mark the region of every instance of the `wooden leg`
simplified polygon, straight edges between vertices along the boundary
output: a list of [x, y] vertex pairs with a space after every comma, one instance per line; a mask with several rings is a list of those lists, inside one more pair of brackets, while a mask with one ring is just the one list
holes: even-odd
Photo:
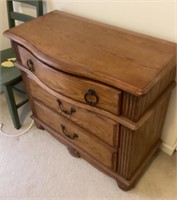
[[39, 123], [35, 121], [35, 124], [38, 129], [43, 130], [45, 129], [39, 124]]
[[12, 120], [14, 125], [16, 129], [19, 129], [21, 127], [18, 113], [16, 104], [13, 92], [12, 86], [10, 85], [5, 85], [3, 88], [4, 93], [6, 98], [6, 100], [8, 104], [8, 106]]
[[126, 185], [118, 181], [117, 182], [117, 183], [120, 189], [124, 191], [127, 191], [133, 188], [133, 185]]
[[79, 152], [73, 148], [71, 147], [67, 147], [67, 148], [69, 152], [72, 156], [77, 158], [81, 157]]

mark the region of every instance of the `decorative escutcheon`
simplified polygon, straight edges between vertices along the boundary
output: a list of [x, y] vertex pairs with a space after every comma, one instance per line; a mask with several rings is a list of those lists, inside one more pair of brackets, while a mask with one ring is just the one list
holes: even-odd
[[28, 69], [32, 72], [34, 71], [34, 64], [32, 60], [30, 59], [28, 60], [27, 61], [27, 65]]
[[77, 134], [73, 133], [71, 134], [67, 133], [65, 126], [61, 124], [62, 131], [64, 135], [70, 139], [74, 140], [75, 139], [79, 137]]
[[[87, 104], [92, 105], [90, 106], [94, 106], [98, 103], [98, 99], [99, 101], [97, 94], [96, 96], [96, 92], [92, 89], [90, 89], [86, 92], [88, 93], [85, 93], [84, 98]], [[88, 100], [89, 96], [94, 96], [95, 100], [96, 101], [90, 101]]]
[[73, 107], [71, 107], [70, 111], [68, 111], [64, 109], [61, 101], [59, 100], [61, 99], [57, 99], [58, 104], [60, 109], [64, 114], [71, 115], [76, 112], [76, 109]]

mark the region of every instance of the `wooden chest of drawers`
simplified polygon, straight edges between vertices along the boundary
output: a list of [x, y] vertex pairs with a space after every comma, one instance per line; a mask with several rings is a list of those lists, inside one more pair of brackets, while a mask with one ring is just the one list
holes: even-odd
[[21, 25], [5, 32], [4, 34], [11, 39], [17, 54], [17, 60], [16, 65], [21, 69], [26, 88], [29, 96], [34, 119], [37, 127], [46, 129], [49, 132], [61, 142], [65, 144], [72, 155], [78, 157], [82, 157], [99, 169], [116, 179], [120, 187], [125, 190], [131, 188], [147, 163], [159, 146], [161, 142], [160, 137], [164, 121], [170, 94], [175, 85], [176, 53], [176, 45], [173, 43], [103, 24], [89, 20], [59, 11], [54, 11], [27, 23]]

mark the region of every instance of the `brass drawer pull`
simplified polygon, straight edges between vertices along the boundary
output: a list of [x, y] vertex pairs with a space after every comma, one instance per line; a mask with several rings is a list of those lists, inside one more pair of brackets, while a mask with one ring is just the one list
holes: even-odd
[[76, 138], [78, 138], [78, 135], [74, 133], [70, 134], [66, 132], [66, 130], [65, 126], [61, 124], [62, 131], [65, 136], [73, 140]]
[[58, 98], [57, 100], [59, 107], [63, 113], [68, 114], [66, 115], [71, 115], [76, 112], [76, 109], [73, 107], [71, 107], [70, 111], [65, 110], [63, 107], [62, 103]]
[[30, 59], [28, 60], [27, 61], [27, 65], [28, 69], [32, 72], [34, 71], [34, 64], [32, 60]]
[[[96, 96], [96, 92], [92, 89], [90, 89], [86, 92], [88, 93], [85, 93], [84, 98], [87, 104], [92, 105], [90, 106], [94, 106], [98, 103], [98, 99], [99, 101], [97, 94]], [[95, 101], [89, 101], [87, 98], [91, 95], [95, 97]]]

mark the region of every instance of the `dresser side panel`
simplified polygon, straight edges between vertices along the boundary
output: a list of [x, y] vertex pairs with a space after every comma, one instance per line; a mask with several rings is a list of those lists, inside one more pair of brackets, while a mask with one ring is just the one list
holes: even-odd
[[164, 101], [157, 106], [154, 111], [150, 118], [137, 130], [133, 131], [123, 126], [121, 126], [120, 131], [120, 146], [118, 154], [118, 168], [117, 173], [128, 180], [132, 178], [137, 171], [139, 170], [141, 165], [145, 162], [148, 156], [153, 150], [159, 142], [162, 129], [168, 104], [169, 98], [171, 96], [167, 96]]

